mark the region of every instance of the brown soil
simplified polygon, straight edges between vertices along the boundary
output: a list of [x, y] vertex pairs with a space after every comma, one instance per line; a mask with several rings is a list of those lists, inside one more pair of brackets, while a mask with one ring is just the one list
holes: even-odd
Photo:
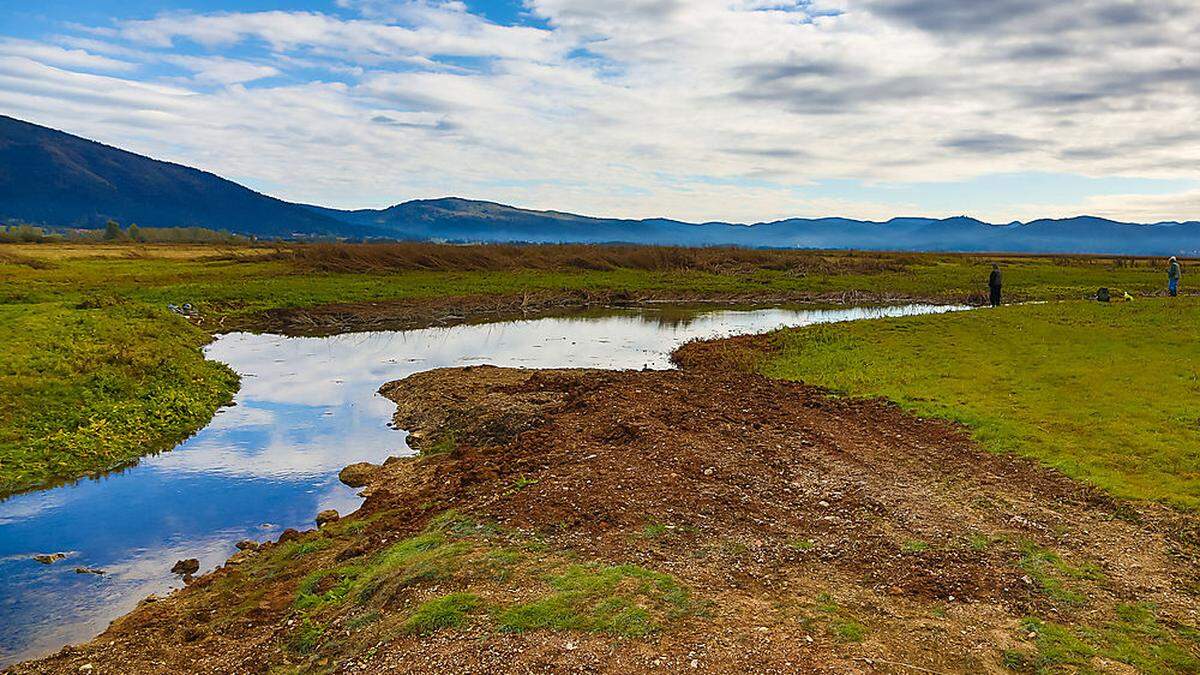
[[332, 304], [312, 307], [269, 310], [258, 315], [239, 320], [224, 319], [220, 323], [200, 324], [207, 329], [216, 332], [251, 330], [301, 336], [319, 336], [350, 332], [381, 330], [400, 330], [546, 315], [585, 308], [633, 307], [669, 304], [702, 306], [707, 304], [759, 306], [776, 306], [790, 304], [855, 305], [890, 305], [920, 302], [982, 304], [983, 297], [910, 296], [856, 291], [841, 293], [785, 293], [766, 295], [760, 292], [729, 293], [662, 291], [577, 291], [557, 290], [532, 292], [516, 295], [471, 295], [379, 302]]
[[[315, 661], [288, 648], [301, 618], [292, 601], [305, 573], [363, 557], [422, 530], [433, 516], [451, 508], [495, 524], [502, 538], [537, 538], [551, 554], [610, 564], [631, 563], [674, 576], [705, 608], [674, 619], [646, 638], [559, 631], [499, 632], [484, 617], [423, 637], [399, 633], [352, 654], [336, 653], [317, 665], [340, 672], [788, 672], [1003, 672], [1004, 652], [1036, 654], [1035, 639], [1019, 620], [1032, 615], [1068, 625], [1105, 626], [1120, 603], [1152, 602], [1162, 627], [1196, 626], [1200, 610], [1195, 518], [1158, 508], [1120, 503], [1030, 462], [982, 452], [959, 427], [910, 416], [887, 402], [834, 399], [809, 386], [773, 381], [726, 366], [729, 342], [684, 347], [678, 372], [528, 371], [483, 367], [425, 372], [385, 386], [382, 392], [398, 404], [396, 422], [431, 452], [453, 438], [454, 450], [387, 464], [371, 478], [365, 507], [337, 524], [361, 522], [361, 530], [338, 529], [331, 547], [266, 576], [250, 573], [284, 543], [238, 554], [238, 560], [166, 599], [144, 605], [89, 644], [13, 668], [13, 672], [107, 672], [261, 672], [288, 663], [314, 668]], [[1085, 664], [1099, 671], [1131, 672], [1126, 665], [1097, 655]], [[1061, 565], [1030, 566], [1031, 551], [1058, 554]], [[416, 597], [457, 590], [430, 581]], [[354, 629], [335, 621], [340, 639], [353, 640]], [[480, 582], [479, 593], [499, 593], [495, 582]]]

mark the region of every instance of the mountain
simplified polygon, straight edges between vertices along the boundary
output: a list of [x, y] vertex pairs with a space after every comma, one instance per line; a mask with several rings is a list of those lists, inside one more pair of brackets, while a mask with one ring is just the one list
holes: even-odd
[[591, 217], [561, 212], [522, 209], [495, 203], [454, 198], [408, 201], [385, 209], [343, 210], [284, 202], [206, 172], [152, 159], [0, 115], [0, 222], [24, 222], [54, 226], [101, 227], [108, 219], [154, 227], [198, 226], [263, 237], [321, 237], [450, 241], [454, 242], [617, 243], [928, 251], [1082, 253], [1141, 255], [1200, 255], [1200, 222], [1141, 225], [1088, 217], [996, 225], [965, 217], [940, 219], [908, 217], [879, 222], [840, 218], [790, 219], [748, 225], [719, 222], [696, 224], [667, 219], [635, 220]]
[[154, 227], [196, 226], [268, 237], [290, 236], [296, 233], [339, 235], [358, 235], [353, 226], [300, 206], [264, 195], [207, 172], [149, 158], [5, 116], [0, 116], [0, 220], [59, 226], [102, 227], [108, 219]]

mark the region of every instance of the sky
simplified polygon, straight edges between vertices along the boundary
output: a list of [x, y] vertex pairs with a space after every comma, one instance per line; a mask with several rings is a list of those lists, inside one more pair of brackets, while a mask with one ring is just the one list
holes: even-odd
[[755, 222], [793, 216], [891, 217], [968, 215], [995, 222], [1087, 214], [1138, 222], [1200, 219], [1200, 2], [1183, 0], [350, 0], [9, 0], [0, 3], [0, 112], [161, 159], [205, 169], [282, 199], [343, 208], [383, 207], [410, 199], [455, 196], [594, 215]]

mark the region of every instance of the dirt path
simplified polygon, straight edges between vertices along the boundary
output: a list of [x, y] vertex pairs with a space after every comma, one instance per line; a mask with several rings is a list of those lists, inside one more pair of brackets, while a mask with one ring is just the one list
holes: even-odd
[[[484, 367], [430, 371], [387, 385], [381, 391], [397, 403], [396, 426], [413, 430], [426, 456], [371, 469], [366, 504], [351, 517], [245, 554], [172, 597], [144, 605], [90, 644], [14, 668], [13, 672], [160, 672], [264, 672], [283, 665], [341, 672], [1002, 672], [1062, 665], [1114, 672], [1187, 670], [1200, 662], [1200, 581], [1194, 518], [1157, 507], [1124, 505], [1023, 460], [986, 454], [953, 425], [911, 417], [886, 402], [837, 400], [802, 385], [772, 381], [728, 367], [725, 348], [704, 344], [683, 348], [679, 372], [529, 371]], [[441, 624], [420, 623], [430, 603], [451, 594], [463, 605]]]

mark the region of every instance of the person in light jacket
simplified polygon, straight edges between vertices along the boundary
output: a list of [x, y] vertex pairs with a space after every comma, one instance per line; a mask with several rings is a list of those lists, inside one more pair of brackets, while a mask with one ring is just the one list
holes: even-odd
[[998, 264], [993, 264], [988, 283], [990, 294], [990, 302], [992, 307], [1000, 307], [1001, 301], [1002, 275]]
[[1177, 296], [1181, 274], [1181, 267], [1176, 257], [1172, 256], [1169, 262], [1168, 278], [1169, 292], [1172, 297]]

